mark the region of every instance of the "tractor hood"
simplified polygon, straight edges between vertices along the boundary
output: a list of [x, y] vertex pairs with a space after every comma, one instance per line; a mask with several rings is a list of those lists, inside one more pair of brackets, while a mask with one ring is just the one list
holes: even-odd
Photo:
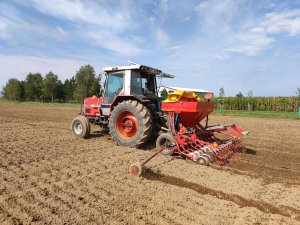
[[97, 108], [95, 107], [100, 107], [100, 98], [99, 98], [95, 96], [91, 97], [89, 97], [84, 99], [84, 103], [85, 107], [93, 107]]

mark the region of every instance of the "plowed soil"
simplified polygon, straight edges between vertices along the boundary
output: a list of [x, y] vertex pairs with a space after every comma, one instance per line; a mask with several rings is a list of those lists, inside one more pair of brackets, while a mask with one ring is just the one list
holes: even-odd
[[109, 135], [103, 135], [94, 126], [91, 138], [84, 140], [77, 139], [71, 134], [70, 123], [79, 110], [72, 108], [20, 105], [6, 105], [0, 104], [0, 224], [202, 224], [300, 224], [300, 120], [294, 120], [211, 116], [210, 124], [236, 123], [251, 132], [245, 141], [248, 150], [232, 160], [230, 164], [220, 170], [217, 166], [201, 166], [183, 160], [161, 155], [153, 159], [147, 165], [142, 177], [133, 177], [127, 172], [130, 163], [147, 158], [155, 148], [151, 145], [143, 150], [116, 146]]

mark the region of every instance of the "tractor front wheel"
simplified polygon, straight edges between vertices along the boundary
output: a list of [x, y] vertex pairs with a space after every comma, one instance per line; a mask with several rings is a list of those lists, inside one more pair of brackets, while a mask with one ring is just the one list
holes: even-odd
[[79, 115], [81, 116], [77, 116], [72, 122], [71, 128], [73, 133], [76, 137], [85, 139], [88, 138], [88, 137], [90, 133], [90, 124], [88, 120], [85, 116]]
[[134, 100], [127, 100], [120, 103], [114, 108], [109, 119], [109, 129], [111, 134], [113, 138], [119, 145], [124, 146], [129, 146], [138, 147], [144, 144], [148, 140], [151, 135], [152, 127], [152, 120], [151, 115], [147, 107], [138, 102]]

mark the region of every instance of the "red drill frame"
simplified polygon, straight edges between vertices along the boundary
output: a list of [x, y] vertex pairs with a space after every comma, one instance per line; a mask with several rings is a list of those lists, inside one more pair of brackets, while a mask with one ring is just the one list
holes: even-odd
[[[208, 102], [163, 102], [161, 109], [167, 115], [168, 121], [168, 131], [173, 138], [174, 142], [163, 146], [155, 152], [156, 153], [146, 160], [141, 164], [137, 163], [131, 165], [129, 171], [134, 175], [140, 175], [142, 170], [142, 166], [159, 153], [168, 148], [171, 153], [178, 154], [184, 158], [189, 159], [200, 164], [208, 165], [212, 161], [216, 161], [219, 165], [223, 166], [228, 163], [230, 159], [245, 149], [241, 138], [247, 135], [249, 131], [246, 131], [240, 127], [234, 124], [212, 126], [208, 126], [208, 115], [214, 110], [214, 103]], [[202, 126], [200, 122], [206, 118], [206, 125]], [[224, 138], [217, 137], [216, 134], [221, 134]]]

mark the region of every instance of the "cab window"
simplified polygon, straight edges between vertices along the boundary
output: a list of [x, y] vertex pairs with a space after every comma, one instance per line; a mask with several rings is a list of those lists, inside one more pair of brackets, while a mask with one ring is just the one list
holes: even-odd
[[157, 96], [155, 94], [155, 76], [147, 74], [140, 73], [139, 71], [132, 71], [131, 76], [131, 94], [139, 95], [143, 95], [149, 97], [153, 97]]
[[104, 99], [105, 103], [109, 103], [110, 104], [117, 95], [119, 95], [123, 88], [124, 78], [124, 74], [123, 72], [119, 72], [117, 73], [113, 73], [108, 75], [105, 91], [104, 95]]

